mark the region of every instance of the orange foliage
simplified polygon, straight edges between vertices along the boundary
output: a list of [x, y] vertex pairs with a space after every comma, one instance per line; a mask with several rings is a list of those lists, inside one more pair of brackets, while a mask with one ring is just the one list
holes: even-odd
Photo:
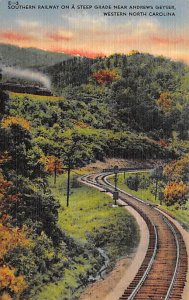
[[24, 228], [21, 229], [17, 228], [11, 228], [7, 226], [2, 224], [1, 219], [0, 221], [0, 239], [1, 243], [0, 252], [0, 261], [2, 260], [5, 254], [12, 250], [16, 247], [21, 246], [28, 246], [32, 243], [31, 242], [27, 237], [27, 230]]
[[0, 293], [0, 299], [6, 300], [10, 300], [12, 299], [9, 294], [4, 291], [10, 290], [13, 294], [19, 295], [25, 288], [26, 290], [27, 285], [25, 281], [24, 276], [21, 275], [17, 276], [15, 275], [16, 269], [15, 269], [3, 264], [3, 259], [6, 254], [10, 251], [19, 246], [23, 246], [25, 247], [31, 244], [31, 242], [27, 237], [27, 232], [25, 228], [21, 229], [17, 228], [9, 228], [9, 227], [2, 224], [2, 220], [0, 220], [0, 239], [1, 243], [0, 252]]
[[12, 298], [8, 293], [4, 292], [0, 297], [1, 300], [12, 300]]
[[117, 74], [116, 70], [104, 69], [100, 69], [102, 70], [97, 71], [92, 74], [92, 77], [100, 84], [108, 84], [118, 79], [119, 77], [118, 72]]
[[12, 185], [12, 183], [7, 181], [3, 178], [2, 174], [0, 174], [0, 212], [1, 216], [0, 223], [0, 299], [6, 300], [10, 300], [12, 299], [7, 290], [14, 294], [19, 295], [27, 286], [24, 278], [22, 275], [18, 276], [15, 275], [16, 270], [4, 264], [4, 257], [7, 253], [11, 251], [16, 247], [28, 247], [31, 243], [31, 239], [30, 241], [27, 237], [28, 232], [24, 226], [22, 229], [18, 228], [10, 227], [5, 224], [9, 217], [3, 210], [3, 203], [7, 204], [8, 202], [13, 201], [17, 201], [19, 197], [19, 194], [8, 194], [8, 190]]
[[9, 116], [3, 119], [1, 124], [3, 128], [7, 128], [11, 126], [12, 125], [19, 125], [23, 128], [27, 130], [30, 130], [31, 127], [30, 122], [23, 118], [21, 117]]
[[10, 289], [12, 293], [18, 294], [22, 293], [25, 288], [26, 290], [27, 285], [23, 276], [22, 275], [18, 276], [15, 275], [15, 271], [17, 271], [13, 268], [8, 267], [10, 266], [3, 266], [1, 267], [0, 268], [0, 290], [7, 289], [7, 288]]
[[3, 208], [3, 204], [5, 204], [13, 202], [17, 202], [19, 200], [20, 196], [20, 194], [18, 193], [12, 194], [8, 194], [8, 190], [12, 185], [12, 183], [5, 180], [4, 179], [3, 177], [0, 177], [0, 206], [1, 204], [0, 208], [0, 212], [3, 213], [2, 206]]
[[160, 95], [159, 99], [157, 100], [157, 104], [160, 110], [164, 111], [162, 112], [167, 112], [171, 110], [172, 109], [172, 105], [171, 94], [170, 92], [162, 92]]
[[53, 156], [43, 156], [41, 159], [41, 160], [45, 167], [45, 171], [49, 172], [51, 174], [55, 172], [55, 170], [57, 174], [61, 174], [62, 172], [63, 165], [62, 161], [58, 158], [52, 155]]
[[165, 202], [169, 205], [173, 204], [177, 202], [179, 202], [183, 200], [189, 189], [187, 185], [182, 182], [169, 182], [165, 188], [164, 192], [164, 196]]
[[189, 155], [186, 155], [181, 158], [181, 159], [173, 161], [165, 166], [164, 169], [164, 173], [168, 180], [171, 181], [178, 181], [183, 180], [185, 175], [188, 173], [189, 167]]

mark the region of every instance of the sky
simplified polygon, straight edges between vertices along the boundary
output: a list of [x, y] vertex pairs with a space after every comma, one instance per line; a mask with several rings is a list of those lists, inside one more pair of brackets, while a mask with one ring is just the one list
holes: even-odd
[[[117, 1], [107, 0], [87, 0], [76, 0], [72, 2], [69, 0], [24, 0], [15, 1], [0, 0], [0, 15], [1, 19], [0, 28], [0, 43], [16, 45], [22, 47], [33, 47], [49, 51], [62, 52], [75, 55], [94, 57], [101, 55], [110, 55], [114, 53], [122, 53], [127, 54], [132, 50], [159, 55], [163, 55], [174, 60], [181, 60], [189, 64], [189, 0], [121, 0]], [[19, 7], [26, 5], [35, 6], [35, 9], [22, 9]], [[104, 16], [106, 12], [115, 13], [122, 13], [123, 15]], [[129, 16], [129, 13], [139, 13], [139, 16]], [[173, 9], [163, 8], [158, 6], [167, 6], [174, 7]], [[55, 5], [58, 9], [50, 9], [50, 5]], [[151, 15], [156, 14], [171, 14], [168, 16]], [[137, 9], [129, 6], [143, 6]], [[119, 5], [120, 7], [114, 9], [114, 5]], [[145, 10], [144, 6], [151, 6]], [[63, 8], [68, 5], [70, 8]], [[88, 5], [83, 7], [80, 5]]]

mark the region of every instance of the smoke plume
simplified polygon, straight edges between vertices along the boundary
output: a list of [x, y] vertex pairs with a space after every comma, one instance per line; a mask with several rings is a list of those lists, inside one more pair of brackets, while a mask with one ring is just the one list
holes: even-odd
[[2, 73], [3, 75], [7, 75], [12, 77], [16, 77], [29, 80], [36, 82], [40, 82], [45, 87], [49, 89], [51, 88], [51, 83], [49, 77], [39, 72], [30, 70], [28, 69], [23, 69], [11, 67], [1, 65], [0, 68], [2, 69]]

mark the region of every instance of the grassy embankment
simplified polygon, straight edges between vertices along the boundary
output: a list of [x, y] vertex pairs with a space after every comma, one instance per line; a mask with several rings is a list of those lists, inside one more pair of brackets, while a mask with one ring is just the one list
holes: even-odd
[[93, 254], [94, 250], [99, 247], [105, 250], [110, 259], [110, 269], [112, 268], [116, 260], [130, 253], [136, 246], [139, 236], [137, 224], [131, 215], [124, 208], [112, 208], [112, 199], [105, 194], [93, 188], [82, 185], [79, 187], [71, 189], [70, 204], [69, 208], [66, 207], [66, 178], [64, 174], [58, 177], [56, 187], [54, 186], [52, 176], [50, 179], [50, 183], [53, 194], [59, 201], [61, 206], [59, 213], [59, 224], [61, 228], [67, 235], [71, 237], [85, 249], [85, 255], [82, 253], [69, 262], [69, 266], [65, 269], [64, 278], [58, 282], [43, 286], [40, 292], [35, 299], [40, 300], [77, 299], [85, 286], [78, 288], [84, 278], [93, 270], [95, 276], [95, 272], [100, 269], [103, 264], [103, 260]]
[[[124, 175], [119, 173], [118, 178], [118, 187], [133, 195], [138, 197], [146, 201], [159, 205], [160, 203], [159, 199], [155, 200], [155, 197], [151, 192], [152, 185], [150, 186], [146, 189], [140, 189], [136, 191], [129, 189], [125, 182]], [[176, 205], [171, 206], [167, 206], [164, 204], [160, 207], [162, 208], [169, 213], [175, 217], [188, 232], [189, 230], [189, 203], [187, 202], [185, 206], [182, 208], [180, 208]], [[138, 175], [143, 175], [149, 177], [149, 172], [137, 172]], [[137, 173], [135, 172], [130, 172], [125, 175], [126, 179], [127, 178], [131, 175], [135, 175]], [[112, 176], [110, 179], [109, 177], [109, 181], [113, 184], [114, 180]]]
[[28, 100], [37, 101], [62, 101], [64, 100], [63, 97], [53, 96], [39, 95], [23, 93], [11, 92], [9, 92], [9, 95], [10, 99], [14, 100], [17, 99], [24, 100], [22, 99], [27, 98]]

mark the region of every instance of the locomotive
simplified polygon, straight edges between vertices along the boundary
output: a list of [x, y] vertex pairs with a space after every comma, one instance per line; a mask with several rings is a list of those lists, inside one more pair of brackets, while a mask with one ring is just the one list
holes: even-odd
[[12, 83], [8, 83], [0, 82], [0, 89], [7, 91], [9, 91], [19, 93], [31, 94], [38, 95], [48, 96], [52, 96], [52, 94], [50, 90], [49, 89], [37, 86], [29, 85], [24, 85]]

